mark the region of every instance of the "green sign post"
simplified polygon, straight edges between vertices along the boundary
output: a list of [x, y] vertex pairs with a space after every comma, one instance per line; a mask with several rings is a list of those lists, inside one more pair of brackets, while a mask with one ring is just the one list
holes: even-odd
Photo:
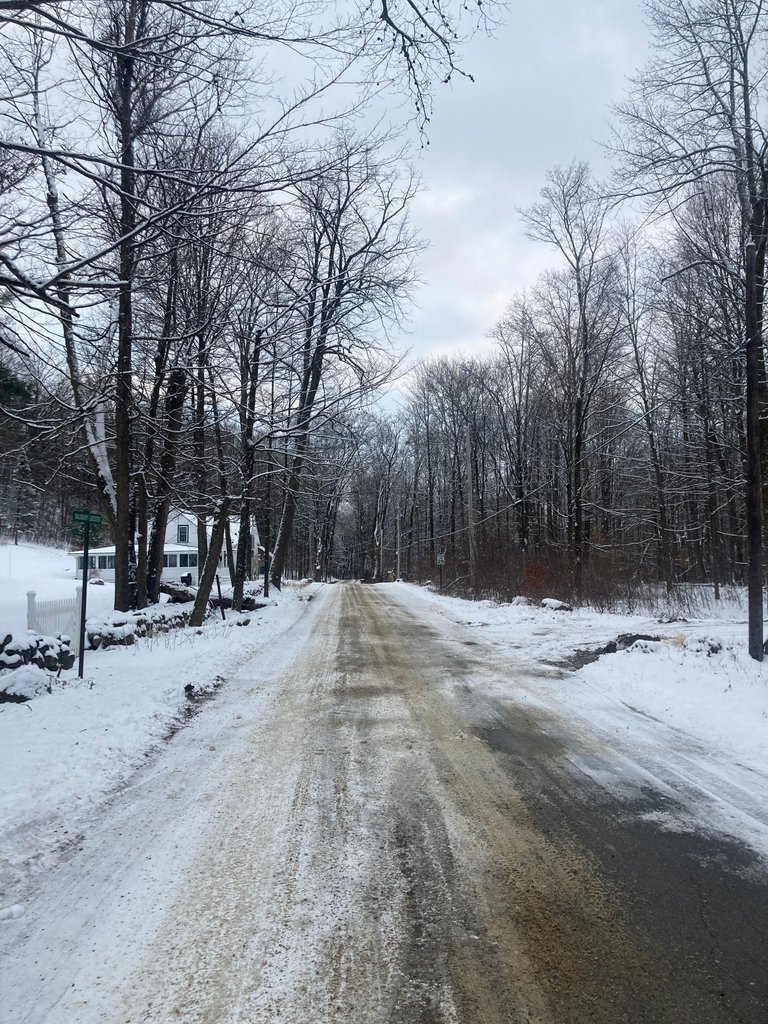
[[78, 674], [79, 678], [83, 679], [85, 632], [89, 562], [90, 527], [93, 526], [97, 527], [101, 525], [102, 519], [99, 514], [86, 511], [77, 511], [72, 514], [73, 522], [83, 527], [83, 576], [81, 601]]

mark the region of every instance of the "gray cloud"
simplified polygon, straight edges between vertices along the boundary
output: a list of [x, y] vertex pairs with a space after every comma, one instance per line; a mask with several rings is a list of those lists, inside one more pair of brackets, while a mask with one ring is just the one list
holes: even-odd
[[599, 141], [606, 138], [611, 105], [623, 97], [628, 77], [645, 58], [647, 43], [640, 2], [630, 0], [583, 0], [578, 4], [557, 0], [547, 3], [515, 4], [494, 39], [476, 38], [466, 47], [464, 65], [476, 78], [475, 84], [458, 79], [437, 91], [429, 145], [419, 162], [426, 188], [414, 205], [413, 222], [430, 246], [419, 263], [424, 284], [418, 291], [411, 336], [403, 339], [416, 356], [456, 350], [473, 351], [488, 348], [487, 333], [516, 291], [533, 283], [544, 268], [553, 264], [554, 254], [526, 239], [516, 209], [537, 199], [547, 168], [576, 158], [589, 160], [599, 172], [608, 165]]

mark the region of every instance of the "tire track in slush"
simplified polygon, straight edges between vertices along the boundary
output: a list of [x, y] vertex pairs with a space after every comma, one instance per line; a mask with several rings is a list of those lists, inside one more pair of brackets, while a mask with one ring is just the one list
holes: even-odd
[[180, 1018], [187, 1024], [211, 1024], [242, 1019], [242, 1008], [275, 958], [280, 956], [285, 922], [285, 906], [294, 902], [293, 871], [298, 854], [294, 822], [305, 817], [309, 779], [303, 768], [306, 722], [302, 688], [293, 684], [328, 664], [329, 651], [327, 636], [333, 628], [333, 608], [322, 607], [311, 646], [313, 663], [303, 656], [281, 682], [274, 714], [267, 728], [258, 727], [248, 756], [222, 784], [223, 799], [209, 844], [181, 882], [176, 900], [166, 911], [164, 924], [144, 958], [136, 990], [150, 995], [135, 1018], [136, 1024], [163, 1024]]

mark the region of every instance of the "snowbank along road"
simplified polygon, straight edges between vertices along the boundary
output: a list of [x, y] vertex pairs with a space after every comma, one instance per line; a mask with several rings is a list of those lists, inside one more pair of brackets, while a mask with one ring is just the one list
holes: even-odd
[[[407, 588], [347, 584], [324, 588], [309, 607], [277, 672], [265, 681], [258, 664], [246, 663], [221, 694], [141, 771], [28, 897], [25, 916], [1, 924], [0, 1018], [4, 1024], [263, 1024], [496, 1023], [698, 1024], [768, 1021], [768, 886], [765, 863], [743, 843], [707, 831], [661, 827], [700, 798], [726, 800], [758, 830], [766, 828], [767, 809], [723, 777], [677, 732], [668, 758], [653, 764], [651, 748], [639, 749], [519, 701], [498, 699], [499, 682], [557, 677], [555, 668], [510, 662], [426, 612]], [[493, 678], [493, 697], [485, 695], [481, 680]]]

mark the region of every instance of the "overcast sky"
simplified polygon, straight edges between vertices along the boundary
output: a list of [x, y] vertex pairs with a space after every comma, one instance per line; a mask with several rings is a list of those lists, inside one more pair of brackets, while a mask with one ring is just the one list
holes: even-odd
[[541, 271], [555, 262], [553, 253], [525, 238], [516, 209], [537, 199], [547, 168], [576, 159], [588, 160], [598, 171], [608, 166], [600, 142], [607, 139], [611, 105], [623, 97], [628, 77], [647, 55], [647, 37], [640, 0], [512, 0], [505, 22], [492, 39], [475, 38], [465, 50], [464, 66], [475, 76], [475, 84], [455, 78], [453, 86], [437, 88], [429, 146], [419, 162], [426, 188], [414, 205], [413, 221], [430, 248], [421, 258], [422, 287], [417, 291], [411, 336], [402, 339], [415, 356], [458, 351], [473, 352], [490, 347], [486, 335], [516, 291], [534, 282]]

